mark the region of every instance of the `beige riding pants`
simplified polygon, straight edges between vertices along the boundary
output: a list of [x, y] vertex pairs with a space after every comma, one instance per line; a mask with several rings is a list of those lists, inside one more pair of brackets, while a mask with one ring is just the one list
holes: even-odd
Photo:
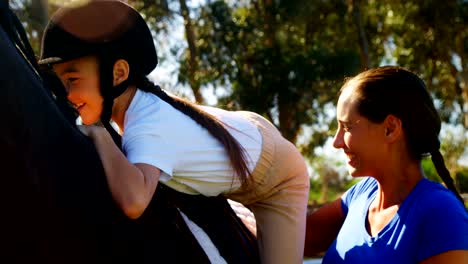
[[250, 185], [225, 195], [229, 199], [240, 202], [252, 211], [256, 219], [258, 244], [262, 263], [267, 264], [295, 264], [303, 263], [303, 257], [307, 204], [309, 192], [309, 177], [306, 165], [302, 156], [295, 146], [284, 138], [274, 125], [259, 115], [251, 112], [242, 112], [247, 119], [256, 124], [262, 134], [263, 142], [261, 155], [252, 174], [252, 181]]

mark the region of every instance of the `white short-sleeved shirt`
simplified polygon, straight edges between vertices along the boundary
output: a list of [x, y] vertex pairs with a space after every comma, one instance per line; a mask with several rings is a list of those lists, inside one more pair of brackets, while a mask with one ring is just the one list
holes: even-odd
[[[234, 175], [228, 156], [223, 147], [206, 129], [202, 127], [189, 117], [153, 94], [138, 90], [125, 114], [124, 127], [124, 132], [122, 136], [123, 151], [130, 163], [144, 163], [152, 165], [162, 170], [160, 181], [173, 188], [186, 193], [214, 196], [237, 189], [241, 184]], [[215, 116], [225, 124], [227, 129], [246, 151], [249, 170], [253, 170], [260, 156], [262, 145], [262, 138], [259, 130], [255, 125], [244, 118], [238, 113], [211, 107], [202, 106], [203, 110]]]

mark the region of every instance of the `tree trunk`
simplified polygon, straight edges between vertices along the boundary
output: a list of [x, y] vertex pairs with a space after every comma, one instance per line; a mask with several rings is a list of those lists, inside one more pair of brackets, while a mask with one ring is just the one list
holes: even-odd
[[291, 142], [295, 143], [297, 138], [297, 134], [296, 131], [299, 130], [294, 127], [295, 121], [293, 120], [294, 106], [290, 106], [288, 100], [281, 100], [282, 97], [280, 92], [280, 94], [278, 99], [279, 129], [280, 130], [282, 135]]
[[461, 95], [463, 103], [464, 104], [459, 106], [461, 106], [463, 118], [462, 117], [463, 124], [465, 128], [468, 128], [468, 69], [464, 68], [459, 74], [457, 77], [457, 83], [459, 86], [461, 91]]
[[468, 53], [466, 50], [466, 40], [468, 36], [468, 31], [466, 28], [458, 33], [454, 40], [456, 53], [459, 56], [460, 60], [461, 71], [458, 71], [453, 63], [451, 63], [453, 69], [455, 69], [455, 74], [452, 73], [455, 78], [456, 82], [456, 90], [461, 98], [458, 100], [462, 113], [462, 122], [465, 128], [468, 128], [468, 64], [466, 60], [468, 57]]
[[31, 6], [31, 19], [33, 23], [31, 25], [34, 31], [36, 31], [38, 35], [38, 39], [41, 40], [43, 32], [48, 22], [49, 17], [48, 14], [48, 0], [33, 0]]
[[190, 17], [190, 12], [188, 8], [185, 0], [179, 0], [180, 5], [181, 13], [184, 19], [185, 34], [188, 46], [189, 52], [189, 83], [193, 92], [195, 99], [197, 103], [203, 103], [204, 100], [201, 94], [200, 87], [201, 89], [200, 81], [198, 78], [198, 56], [197, 49], [195, 43], [196, 40], [191, 18]]
[[350, 7], [352, 14], [354, 26], [355, 26], [358, 33], [358, 38], [360, 53], [361, 62], [361, 66], [362, 70], [369, 69], [370, 65], [370, 59], [368, 46], [368, 42], [363, 25], [362, 20], [362, 16], [360, 6], [361, 8], [361, 0], [349, 0], [350, 6]]
[[297, 137], [297, 131], [300, 129], [296, 126], [297, 122], [294, 119], [296, 113], [294, 103], [290, 101], [291, 96], [291, 92], [289, 89], [288, 79], [280, 69], [274, 66], [281, 64], [281, 50], [278, 44], [276, 36], [277, 28], [277, 20], [276, 22], [277, 8], [273, 0], [265, 0], [264, 5], [264, 20], [265, 46], [271, 49], [273, 55], [271, 59], [273, 60], [272, 67], [272, 71], [276, 71], [275, 85], [279, 88], [277, 94], [277, 100], [278, 118], [279, 122], [278, 127], [283, 136], [291, 142], [295, 144]]

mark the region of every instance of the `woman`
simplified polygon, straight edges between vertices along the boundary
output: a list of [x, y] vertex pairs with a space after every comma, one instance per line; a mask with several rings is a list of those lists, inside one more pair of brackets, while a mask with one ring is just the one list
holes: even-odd
[[[216, 108], [196, 105], [167, 93], [145, 78], [157, 65], [157, 58], [151, 34], [143, 18], [133, 8], [119, 1], [92, 1], [82, 6], [61, 9], [55, 14], [45, 32], [41, 64], [49, 64], [65, 86], [68, 99], [78, 111], [85, 126], [81, 126], [81, 131], [92, 139], [99, 153], [105, 169], [108, 185], [116, 203], [129, 218], [136, 219], [142, 215], [153, 198], [158, 200], [157, 186], [161, 184], [179, 192], [192, 195], [221, 196], [237, 201], [249, 207], [256, 217], [258, 244], [262, 263], [302, 263], [305, 228], [305, 217], [309, 186], [309, 180], [304, 160], [297, 149], [280, 135], [279, 131], [269, 122], [257, 114], [246, 112], [231, 112]], [[108, 123], [110, 119], [118, 126], [122, 137], [122, 144], [113, 142], [118, 136]], [[92, 124], [102, 121], [108, 130]]]
[[[345, 193], [341, 198], [322, 208], [310, 216], [307, 227], [313, 241], [308, 244], [309, 251], [319, 252], [328, 248], [322, 263], [468, 263], [468, 215], [448, 173], [439, 149], [440, 145], [438, 137], [441, 126], [441, 122], [432, 100], [422, 80], [412, 73], [400, 67], [387, 66], [366, 71], [346, 81], [341, 90], [337, 106], [338, 129], [334, 139], [334, 147], [342, 149], [346, 153], [349, 173], [354, 177], [366, 177]], [[450, 190], [425, 178], [421, 165], [421, 158], [430, 155], [437, 171]]]

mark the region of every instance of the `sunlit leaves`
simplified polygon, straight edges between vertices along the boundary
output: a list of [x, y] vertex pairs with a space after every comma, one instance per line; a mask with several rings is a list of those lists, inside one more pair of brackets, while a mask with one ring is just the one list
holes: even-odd
[[[299, 1], [276, 1], [270, 7], [262, 2], [255, 2], [236, 8], [223, 1], [215, 1], [200, 8], [200, 15], [197, 19], [197, 37], [202, 40], [197, 42], [200, 55], [200, 69], [203, 81], [220, 89], [228, 88], [232, 94], [220, 99], [220, 103], [225, 107], [240, 108], [257, 112], [273, 119], [285, 136], [294, 142], [302, 124], [310, 124], [314, 122], [316, 115], [321, 115], [319, 106], [313, 114], [309, 111], [314, 101], [321, 105], [336, 99], [336, 87], [345, 75], [354, 73], [359, 65], [356, 50], [348, 48], [350, 40], [342, 36], [351, 36], [343, 25], [346, 19], [343, 15], [347, 11], [341, 1], [324, 2], [320, 4], [327, 8], [319, 8], [313, 3], [306, 3]], [[316, 12], [315, 14], [305, 14], [304, 9]], [[300, 11], [297, 16], [291, 12]], [[342, 14], [333, 11], [342, 10]], [[182, 73], [186, 72], [182, 66]]]

